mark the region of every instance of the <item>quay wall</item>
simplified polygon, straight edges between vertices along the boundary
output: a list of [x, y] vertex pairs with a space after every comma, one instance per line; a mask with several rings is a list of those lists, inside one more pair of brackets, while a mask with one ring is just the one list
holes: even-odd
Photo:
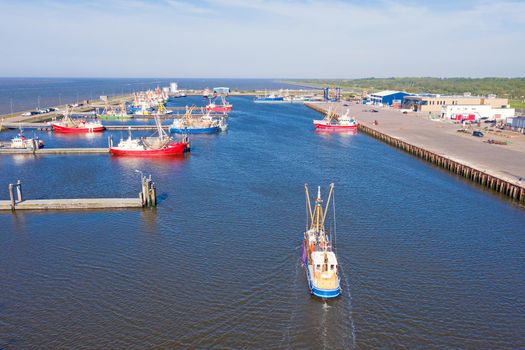
[[[359, 123], [358, 130], [386, 143], [429, 162], [435, 165], [466, 178], [494, 191], [498, 192], [522, 203], [525, 203], [525, 187], [520, 186], [480, 170], [444, 156], [440, 155], [397, 138], [378, 131], [370, 127]], [[304, 104], [308, 107], [316, 111], [324, 114], [326, 110], [319, 106], [312, 104]]]

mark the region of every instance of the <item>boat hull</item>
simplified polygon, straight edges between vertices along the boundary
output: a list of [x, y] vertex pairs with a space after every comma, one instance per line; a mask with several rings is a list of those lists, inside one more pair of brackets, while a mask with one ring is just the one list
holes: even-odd
[[141, 157], [143, 156], [147, 157], [170, 156], [182, 155], [190, 150], [188, 143], [178, 142], [179, 143], [174, 143], [163, 149], [137, 150], [129, 150], [123, 149], [116, 147], [111, 147], [109, 150], [112, 155], [119, 156], [137, 156]]
[[312, 279], [310, 274], [310, 270], [308, 264], [305, 264], [305, 268], [309, 287], [311, 294], [319, 298], [326, 299], [333, 299], [339, 297], [341, 294], [341, 289], [340, 287], [333, 289], [329, 289], [319, 288], [315, 286]]
[[337, 125], [329, 125], [317, 123], [314, 123], [315, 128], [317, 129], [336, 130], [353, 130], [358, 128], [358, 125], [349, 125], [345, 126]]
[[170, 132], [172, 133], [181, 134], [208, 134], [220, 132], [221, 128], [217, 126], [218, 127], [198, 128], [170, 128]]
[[232, 107], [231, 105], [228, 105], [224, 106], [217, 106], [211, 107], [207, 106], [206, 109], [207, 111], [214, 112], [225, 113], [230, 112], [232, 111]]
[[77, 128], [71, 127], [67, 127], [56, 124], [52, 124], [52, 127], [55, 132], [66, 133], [88, 133], [101, 132], [105, 130], [105, 126], [93, 127], [94, 128], [86, 127], [81, 127]]

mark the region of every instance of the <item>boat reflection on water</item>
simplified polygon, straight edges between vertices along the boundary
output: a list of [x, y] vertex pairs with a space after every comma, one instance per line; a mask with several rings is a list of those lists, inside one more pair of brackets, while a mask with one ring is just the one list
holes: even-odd
[[177, 168], [186, 163], [186, 159], [191, 156], [189, 151], [185, 153], [175, 157], [110, 157], [111, 161], [118, 166], [121, 167], [123, 172], [129, 171], [130, 173], [137, 169], [147, 169], [147, 167], [169, 168], [171, 172], [174, 167]]

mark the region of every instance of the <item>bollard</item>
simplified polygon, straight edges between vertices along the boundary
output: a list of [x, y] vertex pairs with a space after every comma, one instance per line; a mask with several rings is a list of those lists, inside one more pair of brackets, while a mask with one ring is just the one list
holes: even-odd
[[16, 184], [17, 194], [18, 202], [22, 202], [23, 201], [22, 192], [22, 187], [20, 179], [19, 181], [18, 179]]
[[11, 210], [14, 211], [15, 209], [15, 202], [13, 190], [13, 184], [9, 184], [9, 188], [10, 202]]
[[157, 203], [156, 188], [155, 183], [152, 183], [151, 188], [151, 205], [152, 207], [156, 207]]

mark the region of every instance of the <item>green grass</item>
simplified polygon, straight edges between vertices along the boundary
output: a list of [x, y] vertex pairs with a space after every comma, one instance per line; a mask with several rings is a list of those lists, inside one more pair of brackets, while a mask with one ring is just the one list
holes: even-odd
[[524, 109], [525, 111], [525, 100], [510, 100], [510, 106], [511, 108], [520, 109]]
[[358, 92], [370, 92], [384, 90], [397, 90], [406, 91], [412, 93], [422, 93], [424, 92], [442, 94], [462, 94], [467, 91], [473, 95], [484, 95], [495, 94], [500, 97], [523, 101], [525, 97], [525, 78], [444, 78], [422, 77], [400, 77], [398, 78], [375, 78], [353, 79], [335, 79], [331, 80], [323, 79], [302, 79], [288, 80], [289, 83], [302, 84], [313, 87], [336, 86], [352, 90]]

